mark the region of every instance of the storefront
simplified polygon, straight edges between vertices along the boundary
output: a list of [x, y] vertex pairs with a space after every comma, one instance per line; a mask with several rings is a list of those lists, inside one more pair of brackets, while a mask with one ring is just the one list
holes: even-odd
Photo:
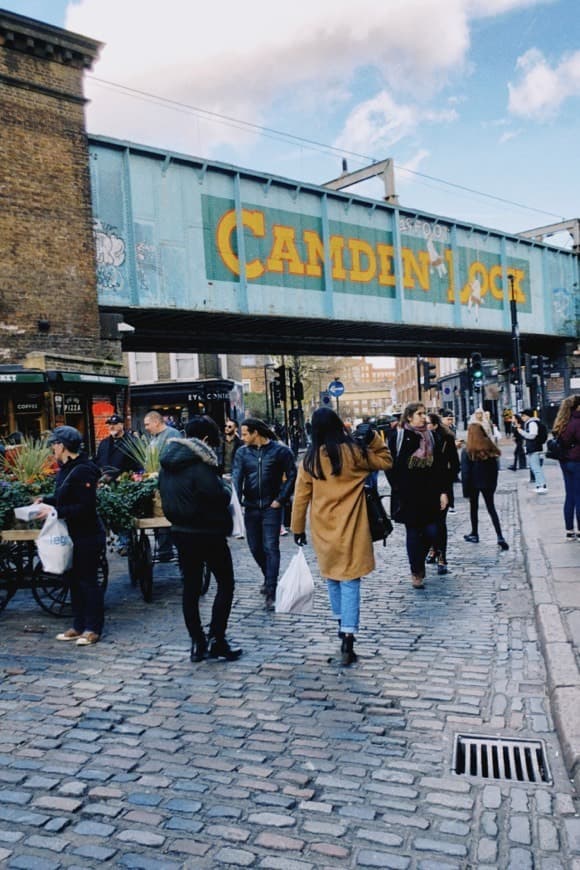
[[44, 371], [27, 369], [21, 366], [0, 366], [0, 438], [6, 438], [15, 431], [27, 436], [37, 438], [59, 425], [72, 425], [81, 432], [90, 451], [94, 451], [97, 443], [108, 434], [105, 421], [112, 413], [124, 413], [127, 394], [128, 378], [119, 376], [57, 370]]
[[189, 418], [197, 414], [208, 414], [221, 428], [226, 418], [230, 418], [240, 422], [244, 416], [243, 393], [241, 383], [228, 379], [206, 379], [194, 381], [171, 381], [148, 384], [131, 385], [132, 424], [134, 429], [144, 431], [143, 418], [149, 410], [158, 410], [169, 423], [180, 429], [184, 428]]

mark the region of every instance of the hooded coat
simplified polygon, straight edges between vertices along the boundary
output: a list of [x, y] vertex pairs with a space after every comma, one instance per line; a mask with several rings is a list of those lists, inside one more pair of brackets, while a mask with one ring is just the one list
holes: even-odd
[[218, 474], [218, 461], [215, 451], [204, 442], [196, 438], [173, 437], [166, 444], [161, 451], [160, 460], [159, 487], [164, 513], [174, 530], [191, 534], [229, 536], [232, 530], [232, 519], [229, 509], [231, 490]]
[[564, 454], [563, 459], [566, 461], [580, 461], [580, 409], [577, 409], [572, 412], [569, 422], [559, 434], [559, 439], [564, 449]]
[[296, 535], [305, 532], [307, 508], [311, 504], [310, 523], [312, 542], [322, 576], [334, 580], [349, 580], [359, 578], [371, 572], [375, 567], [373, 545], [370, 532], [364, 488], [365, 480], [370, 472], [391, 467], [392, 462], [390, 452], [379, 435], [375, 434], [367, 449], [366, 459], [360, 447], [354, 446], [352, 453], [347, 444], [341, 445], [342, 461], [342, 472], [338, 477], [331, 474], [331, 463], [323, 447], [321, 454], [321, 464], [326, 480], [316, 479], [305, 470], [302, 463], [299, 468], [292, 511], [291, 528]]

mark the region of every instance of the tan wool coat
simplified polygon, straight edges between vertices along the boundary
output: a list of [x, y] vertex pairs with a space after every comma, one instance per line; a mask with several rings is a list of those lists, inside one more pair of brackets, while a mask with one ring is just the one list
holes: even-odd
[[391, 469], [392, 459], [388, 448], [377, 433], [369, 446], [366, 459], [356, 446], [353, 454], [346, 443], [341, 446], [343, 465], [340, 476], [331, 476], [331, 464], [324, 448], [320, 459], [326, 480], [316, 479], [305, 471], [302, 463], [299, 467], [292, 512], [291, 527], [293, 533], [297, 534], [305, 532], [307, 511], [310, 505], [310, 534], [322, 577], [335, 580], [349, 580], [358, 578], [371, 572], [375, 566], [373, 547], [369, 527], [366, 504], [363, 489], [366, 478], [370, 471]]

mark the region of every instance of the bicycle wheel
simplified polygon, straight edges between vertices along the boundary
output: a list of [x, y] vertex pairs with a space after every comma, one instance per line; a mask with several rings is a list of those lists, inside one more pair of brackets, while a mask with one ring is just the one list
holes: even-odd
[[135, 530], [131, 529], [128, 545], [128, 569], [130, 582], [132, 586], [136, 586], [138, 581], [138, 538]]
[[136, 570], [143, 599], [146, 603], [151, 603], [153, 595], [153, 557], [149, 538], [145, 532], [142, 532], [138, 541]]
[[204, 563], [203, 568], [202, 581], [201, 596], [205, 595], [208, 591], [211, 579], [211, 571], [207, 563]]
[[[70, 574], [56, 575], [45, 572], [39, 560], [33, 569], [31, 585], [33, 596], [42, 609], [54, 616], [63, 618], [72, 616], [72, 608], [70, 596]], [[99, 556], [97, 580], [104, 593], [107, 589], [109, 572], [106, 553], [104, 549]]]

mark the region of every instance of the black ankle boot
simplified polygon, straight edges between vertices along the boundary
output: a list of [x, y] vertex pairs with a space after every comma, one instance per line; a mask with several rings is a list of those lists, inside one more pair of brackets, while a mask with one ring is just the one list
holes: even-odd
[[201, 636], [192, 642], [190, 657], [191, 662], [199, 663], [204, 659], [207, 648], [207, 643], [205, 635], [203, 633]]
[[242, 648], [232, 649], [225, 638], [219, 639], [215, 638], [211, 640], [208, 654], [209, 658], [222, 658], [228, 661], [236, 661], [242, 654]]
[[341, 620], [338, 620], [338, 629], [337, 634], [338, 638], [342, 640], [344, 637], [345, 636], [341, 629]]
[[499, 547], [502, 551], [506, 551], [510, 549], [508, 544], [503, 537], [499, 537], [497, 542]]
[[468, 542], [477, 543], [479, 543], [479, 538], [478, 534], [472, 533], [468, 534], [470, 535], [464, 535], [464, 540]]
[[353, 634], [345, 634], [343, 637], [341, 647], [341, 664], [344, 666], [348, 666], [358, 660], [353, 648], [355, 639]]

